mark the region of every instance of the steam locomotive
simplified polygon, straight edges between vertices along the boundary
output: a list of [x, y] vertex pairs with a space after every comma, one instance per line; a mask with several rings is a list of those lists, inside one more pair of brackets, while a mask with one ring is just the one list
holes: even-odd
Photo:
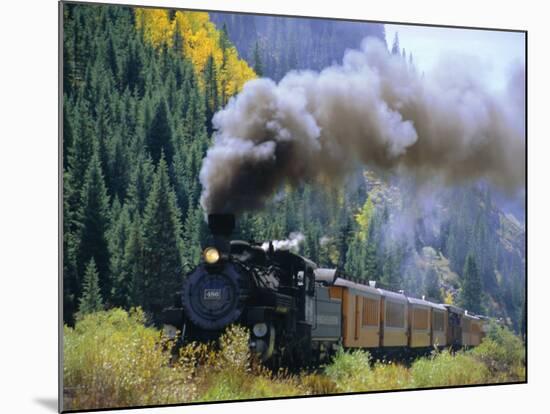
[[455, 306], [440, 304], [379, 288], [372, 282], [366, 284], [342, 274], [336, 269], [322, 269], [310, 260], [286, 250], [275, 250], [270, 242], [268, 249], [249, 242], [229, 240], [236, 223], [233, 215], [211, 214], [207, 219], [212, 236], [208, 247], [204, 248], [202, 261], [184, 280], [176, 306], [164, 310], [162, 318], [164, 324], [180, 330], [182, 341], [207, 341], [216, 339], [229, 324], [237, 323], [251, 329], [250, 347], [261, 359], [277, 366], [301, 366], [318, 363], [328, 357], [339, 347], [368, 349], [372, 351], [396, 352], [426, 350], [435, 347], [466, 347], [479, 345], [486, 329], [487, 318], [471, 314]]

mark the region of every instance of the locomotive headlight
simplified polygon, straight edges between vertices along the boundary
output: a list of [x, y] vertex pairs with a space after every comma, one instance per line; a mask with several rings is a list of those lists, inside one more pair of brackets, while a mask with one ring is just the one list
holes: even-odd
[[214, 264], [218, 262], [220, 258], [220, 254], [218, 250], [213, 247], [209, 247], [204, 250], [203, 254], [205, 262], [209, 264]]
[[268, 331], [268, 327], [266, 323], [256, 323], [253, 327], [253, 332], [256, 337], [260, 338], [266, 335]]

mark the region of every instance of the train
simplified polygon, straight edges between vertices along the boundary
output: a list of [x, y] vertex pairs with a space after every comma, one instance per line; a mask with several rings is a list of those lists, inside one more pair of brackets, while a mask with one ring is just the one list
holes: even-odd
[[204, 248], [201, 262], [184, 279], [173, 306], [163, 310], [161, 321], [173, 332], [179, 332], [179, 342], [216, 340], [229, 324], [239, 324], [250, 329], [250, 350], [262, 360], [274, 366], [302, 366], [316, 364], [326, 360], [340, 347], [347, 349], [363, 349], [381, 355], [421, 353], [437, 348], [458, 348], [478, 346], [487, 331], [488, 317], [475, 315], [456, 306], [408, 296], [402, 291], [397, 292], [382, 288], [372, 281], [366, 283], [336, 269], [320, 268], [312, 261], [288, 250], [274, 248], [271, 242], [267, 247], [251, 242], [229, 239], [235, 227], [235, 216], [226, 214], [210, 214], [207, 219], [211, 234], [208, 245]]

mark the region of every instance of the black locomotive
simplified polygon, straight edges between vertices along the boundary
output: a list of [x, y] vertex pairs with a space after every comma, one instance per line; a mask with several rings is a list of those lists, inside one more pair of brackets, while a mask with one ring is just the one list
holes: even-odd
[[[242, 241], [228, 241], [235, 225], [234, 216], [213, 214], [207, 219], [212, 236], [210, 245], [204, 249], [202, 261], [185, 279], [179, 297], [179, 306], [164, 310], [163, 321], [180, 329], [184, 341], [206, 341], [216, 339], [229, 324], [238, 323], [249, 328], [251, 332], [251, 347], [263, 360], [288, 365], [302, 365], [312, 361], [312, 340], [316, 293], [315, 274], [316, 265], [308, 259], [287, 250], [274, 250], [272, 243], [267, 250], [258, 245]], [[340, 325], [334, 326], [330, 342], [337, 342], [340, 337]], [[340, 303], [334, 303], [335, 311]]]

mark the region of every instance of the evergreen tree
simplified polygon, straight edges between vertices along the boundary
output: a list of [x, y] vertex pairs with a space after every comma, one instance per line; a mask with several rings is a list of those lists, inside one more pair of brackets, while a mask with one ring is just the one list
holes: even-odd
[[367, 243], [365, 253], [365, 274], [368, 280], [379, 280], [379, 266], [376, 249], [375, 228], [374, 223], [374, 218], [371, 218], [371, 224], [369, 225]]
[[163, 98], [158, 105], [150, 127], [148, 130], [146, 139], [149, 152], [155, 164], [157, 164], [163, 152], [165, 156], [166, 162], [171, 165], [174, 152], [172, 138], [173, 133], [170, 121], [168, 115], [168, 110], [166, 102]]
[[66, 171], [69, 165], [69, 149], [73, 147], [74, 135], [72, 121], [69, 115], [69, 109], [70, 103], [68, 102], [68, 98], [65, 94], [64, 98], [63, 111], [63, 167]]
[[382, 267], [382, 276], [381, 281], [392, 290], [399, 290], [403, 288], [402, 283], [402, 279], [400, 271], [399, 250], [398, 252], [397, 246], [392, 243], [388, 248], [384, 256], [384, 261]]
[[175, 52], [179, 54], [183, 53], [183, 40], [182, 31], [179, 19], [176, 19], [176, 21], [173, 34], [172, 43], [173, 48]]
[[306, 228], [305, 239], [304, 254], [314, 262], [319, 263], [322, 259], [319, 254], [320, 252], [320, 246], [319, 242], [320, 236], [319, 225], [318, 221], [311, 224], [313, 225]]
[[116, 80], [115, 84], [119, 85], [119, 81], [120, 69], [119, 61], [113, 39], [114, 37], [110, 31], [108, 35], [107, 50], [107, 63], [110, 70], [112, 74], [114, 79]]
[[[217, 87], [218, 78], [217, 71], [214, 59], [212, 55], [209, 55], [205, 66], [203, 78], [204, 78], [204, 95], [207, 121], [211, 119], [214, 113], [218, 110], [219, 104], [218, 85]], [[208, 122], [208, 136], [212, 133], [211, 125]]]
[[224, 52], [230, 47], [231, 47], [231, 43], [229, 37], [228, 29], [226, 24], [224, 23], [222, 26], [220, 33], [219, 40], [221, 50]]
[[465, 265], [462, 278], [462, 284], [460, 294], [460, 302], [463, 307], [472, 313], [481, 313], [481, 296], [482, 290], [481, 281], [474, 255], [468, 254]]
[[92, 258], [88, 263], [85, 270], [83, 284], [83, 293], [79, 303], [79, 315], [83, 315], [103, 310], [103, 302], [99, 285], [99, 278], [94, 259]]
[[396, 32], [394, 36], [394, 37], [391, 50], [392, 55], [400, 55], [401, 50], [400, 47], [398, 32]]
[[130, 165], [129, 160], [129, 155], [126, 147], [124, 144], [121, 134], [117, 131], [112, 138], [109, 158], [110, 162], [108, 168], [110, 178], [109, 183], [110, 194], [117, 197], [122, 200], [124, 200], [128, 186]]
[[128, 206], [124, 205], [117, 217], [112, 213], [113, 220], [116, 220], [109, 233], [109, 247], [111, 259], [110, 266], [112, 277], [112, 289], [111, 296], [113, 305], [122, 307], [129, 308], [131, 304], [132, 289], [131, 282], [131, 275], [125, 272], [124, 263], [125, 255], [131, 226], [130, 217], [128, 210]]
[[403, 281], [404, 285], [404, 289], [408, 296], [421, 297], [422, 295], [426, 295], [424, 288], [422, 276], [420, 269], [415, 265], [408, 265], [404, 272], [404, 279]]
[[73, 126], [73, 141], [71, 146], [67, 148], [67, 158], [68, 168], [71, 172], [73, 181], [74, 188], [82, 188], [83, 182], [93, 153], [96, 140], [93, 118], [90, 114], [89, 104], [83, 99], [78, 100], [74, 109], [73, 116], [71, 121]]
[[130, 215], [133, 217], [135, 214], [142, 215], [145, 209], [147, 197], [150, 192], [152, 184], [154, 172], [154, 167], [150, 158], [148, 157], [140, 156], [136, 161], [135, 167], [131, 175], [130, 182], [128, 189], [128, 203]]
[[189, 208], [184, 224], [183, 239], [183, 249], [184, 265], [189, 271], [191, 268], [199, 263], [202, 251], [202, 241], [204, 240], [203, 233], [204, 221], [202, 209], [198, 206], [195, 208]]
[[125, 67], [125, 73], [123, 86], [128, 88], [140, 96], [142, 96], [144, 87], [143, 72], [143, 66], [142, 45], [139, 40], [134, 40], [129, 43]]
[[109, 201], [97, 150], [92, 157], [88, 170], [86, 174], [85, 181], [82, 191], [82, 209], [80, 215], [80, 226], [81, 228], [78, 260], [79, 274], [83, 274], [85, 266], [91, 258], [95, 258], [95, 263], [99, 276], [102, 298], [109, 303], [111, 286], [109, 274], [109, 262], [110, 258], [106, 234], [109, 224]]
[[287, 71], [292, 70], [298, 69], [298, 57], [295, 43], [293, 40], [288, 50]]
[[408, 63], [409, 67], [411, 70], [415, 70], [415, 66], [413, 56], [411, 52], [409, 52], [409, 56]]
[[258, 41], [256, 41], [253, 55], [253, 59], [254, 63], [253, 68], [258, 77], [262, 77], [263, 75], [263, 63], [262, 63], [260, 47]]
[[79, 237], [79, 230], [78, 211], [71, 203], [74, 198], [76, 192], [72, 186], [72, 178], [70, 172], [65, 171], [63, 175], [63, 318], [65, 323], [72, 324], [74, 315], [77, 310], [77, 300], [80, 296], [81, 288], [81, 280], [79, 277], [77, 267], [77, 257]]
[[181, 235], [181, 224], [175, 194], [169, 182], [168, 170], [164, 156], [161, 156], [154, 179], [151, 191], [148, 197], [143, 220], [144, 242], [144, 300], [143, 305], [146, 310], [155, 311], [171, 304], [173, 293], [178, 289], [182, 274]]
[[425, 275], [424, 286], [424, 294], [428, 299], [436, 301], [438, 303], [442, 301], [441, 293], [441, 289], [438, 275], [434, 268], [432, 266]]
[[364, 268], [365, 260], [364, 254], [363, 243], [359, 237], [356, 234], [352, 239], [349, 245], [348, 250], [346, 256], [346, 261], [344, 267], [345, 272], [353, 276], [358, 277], [364, 277], [366, 272]]
[[145, 271], [144, 248], [144, 243], [142, 225], [139, 215], [137, 215], [131, 225], [128, 238], [125, 249], [122, 266], [121, 278], [123, 290], [126, 294], [129, 290], [128, 306], [143, 306], [147, 292], [145, 290]]

